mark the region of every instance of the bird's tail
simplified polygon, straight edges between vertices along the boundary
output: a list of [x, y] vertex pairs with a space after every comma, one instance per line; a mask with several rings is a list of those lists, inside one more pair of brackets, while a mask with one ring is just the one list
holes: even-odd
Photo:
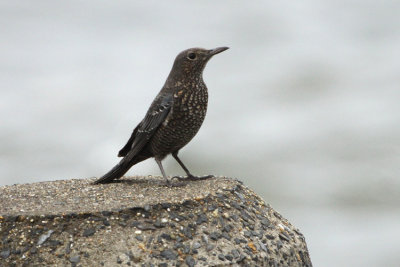
[[121, 161], [108, 172], [100, 178], [93, 183], [96, 184], [103, 184], [112, 182], [113, 180], [121, 178], [132, 166], [150, 157], [135, 155], [130, 155], [130, 153], [127, 154]]

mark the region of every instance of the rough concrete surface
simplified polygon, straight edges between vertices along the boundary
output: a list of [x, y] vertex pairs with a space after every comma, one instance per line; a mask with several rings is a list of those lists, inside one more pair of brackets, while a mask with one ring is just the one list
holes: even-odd
[[93, 179], [77, 179], [14, 185], [0, 187], [0, 266], [312, 266], [304, 237], [300, 232], [252, 191], [236, 180], [223, 177], [191, 182], [179, 187], [167, 187], [160, 177], [129, 177], [112, 184], [102, 185], [92, 185]]

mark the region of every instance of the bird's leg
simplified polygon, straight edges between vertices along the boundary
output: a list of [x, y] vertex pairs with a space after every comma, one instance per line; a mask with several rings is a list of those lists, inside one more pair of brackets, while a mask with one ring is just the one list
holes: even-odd
[[164, 169], [162, 165], [161, 160], [156, 158], [157, 159], [155, 159], [162, 173], [162, 174], [166, 181], [166, 185], [172, 187], [178, 187], [186, 185], [185, 183], [171, 183], [171, 182], [167, 177], [165, 173]]
[[183, 169], [186, 173], [187, 174], [187, 178], [183, 178], [178, 176], [173, 177], [176, 178], [179, 180], [189, 180], [193, 181], [198, 180], [203, 180], [215, 177], [213, 175], [201, 176], [196, 176], [192, 175], [183, 163], [179, 158], [178, 156], [178, 152], [173, 152], [172, 155]]
[[155, 159], [161, 171], [164, 178], [166, 179], [167, 183], [171, 183], [170, 182], [167, 177], [165, 173], [164, 169], [162, 165], [161, 160], [157, 159]]
[[193, 176], [183, 163], [180, 159], [179, 160], [178, 153], [176, 152], [174, 153], [172, 153], [172, 155], [183, 169], [186, 173], [188, 177], [193, 177]]

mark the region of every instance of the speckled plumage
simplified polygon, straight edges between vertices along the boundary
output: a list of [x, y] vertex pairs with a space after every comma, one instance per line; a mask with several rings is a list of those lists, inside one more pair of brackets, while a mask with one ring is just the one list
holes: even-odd
[[161, 170], [164, 178], [167, 178], [163, 169], [161, 162], [168, 154], [172, 154], [188, 175], [188, 178], [198, 178], [191, 174], [177, 156], [180, 149], [186, 145], [196, 134], [200, 128], [204, 120], [207, 111], [208, 95], [207, 88], [203, 80], [202, 74], [205, 66], [208, 61], [212, 56], [228, 49], [227, 47], [222, 47], [210, 50], [199, 48], [194, 48], [188, 49], [180, 53], [176, 58], [171, 71], [163, 87], [152, 103], [145, 117], [134, 130], [126, 145], [120, 150], [118, 156], [124, 157], [117, 165], [102, 177], [95, 182], [97, 184], [110, 182], [121, 177], [135, 164], [151, 157], [154, 157]]

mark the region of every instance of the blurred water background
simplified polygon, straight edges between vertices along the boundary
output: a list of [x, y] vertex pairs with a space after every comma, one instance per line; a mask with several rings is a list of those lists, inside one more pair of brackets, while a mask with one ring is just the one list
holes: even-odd
[[[117, 154], [165, 81], [177, 53], [186, 48], [197, 46], [208, 48], [229, 45], [231, 49], [213, 58], [205, 69], [204, 78], [209, 88], [210, 102], [206, 120], [196, 138], [180, 152], [181, 157], [193, 173], [223, 175], [240, 178], [304, 233], [315, 266], [399, 266], [400, 258], [400, 42], [400, 1], [317, 0], [295, 1], [77, 1], [2, 1], [0, 5], [0, 185], [50, 180], [101, 176], [117, 162]], [[150, 160], [131, 168], [129, 175], [161, 174], [155, 162]], [[184, 174], [177, 164], [169, 157], [165, 162], [167, 174]]]

